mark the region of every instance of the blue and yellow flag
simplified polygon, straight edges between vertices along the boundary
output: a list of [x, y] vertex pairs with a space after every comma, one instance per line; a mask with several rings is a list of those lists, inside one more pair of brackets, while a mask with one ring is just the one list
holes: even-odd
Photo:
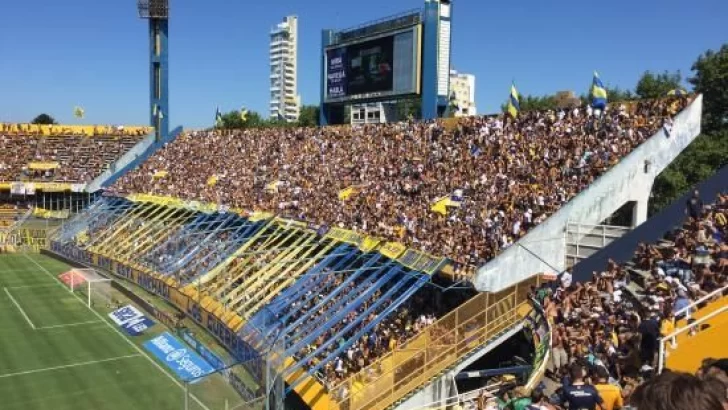
[[507, 106], [507, 111], [513, 118], [517, 117], [520, 110], [520, 105], [518, 93], [514, 83], [512, 84], [509, 98]]
[[607, 92], [597, 72], [595, 70], [593, 78], [593, 82], [591, 91], [592, 103], [593, 108], [605, 109], [607, 102]]
[[215, 126], [219, 127], [222, 126], [223, 121], [222, 120], [222, 115], [219, 109], [219, 107], [217, 107], [215, 117]]

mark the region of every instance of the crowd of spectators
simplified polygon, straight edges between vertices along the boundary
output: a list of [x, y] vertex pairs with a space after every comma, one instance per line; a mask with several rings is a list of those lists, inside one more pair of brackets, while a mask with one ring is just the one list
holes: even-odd
[[0, 203], [0, 228], [8, 227], [14, 224], [18, 218], [19, 218], [30, 209], [29, 205], [18, 203], [13, 204], [7, 203]]
[[[466, 118], [453, 128], [441, 122], [407, 122], [374, 126], [283, 129], [252, 129], [230, 132], [194, 132], [181, 135], [134, 171], [122, 177], [111, 190], [119, 194], [143, 192], [219, 203], [250, 210], [264, 210], [322, 225], [347, 228], [402, 242], [413, 248], [453, 259], [464, 269], [483, 264], [541, 222], [662, 127], [670, 131], [672, 117], [688, 104], [687, 97], [610, 105], [604, 112], [593, 112], [591, 107], [542, 112], [527, 112], [514, 119], [502, 115]], [[449, 208], [445, 216], [430, 209], [439, 198], [456, 195], [461, 206]], [[339, 193], [351, 187], [352, 194], [340, 200]]]
[[[116, 132], [92, 136], [67, 133], [46, 135], [0, 129], [0, 181], [20, 181], [88, 183], [105, 171], [110, 164], [115, 161], [142, 139], [146, 134], [136, 129], [132, 133], [119, 128]], [[33, 169], [30, 163], [57, 163], [57, 165]]]
[[[486, 393], [479, 397], [476, 404], [470, 407], [480, 410], [678, 410], [728, 410], [728, 358], [718, 359], [706, 359], [695, 375], [679, 372], [666, 371], [645, 380], [624, 397], [624, 392], [610, 380], [606, 371], [601, 368], [589, 373], [584, 366], [576, 363], [569, 366], [569, 373], [566, 378], [568, 384], [559, 389], [559, 392], [551, 397], [541, 389], [534, 389], [530, 395], [522, 388], [516, 388], [506, 393], [502, 401]], [[462, 403], [453, 408], [461, 410], [465, 408]]]
[[[610, 410], [624, 408], [630, 403], [638, 409], [707, 409], [716, 407], [649, 407], [665, 380], [699, 383], [686, 375], [673, 374], [650, 381], [658, 368], [659, 339], [670, 336], [677, 327], [694, 324], [692, 304], [702, 298], [705, 304], [728, 294], [728, 210], [728, 194], [720, 194], [713, 204], [705, 206], [696, 191], [686, 204], [687, 220], [682, 227], [672, 231], [659, 244], [639, 244], [632, 261], [621, 265], [610, 260], [604, 272], [594, 272], [592, 279], [584, 283], [575, 282], [570, 272], [563, 273], [557, 287], [544, 286], [533, 293], [552, 323], [552, 355], [546, 375], [559, 386], [558, 393], [549, 398], [538, 392], [531, 398], [511, 393], [510, 401], [526, 404], [540, 402], [536, 409], [555, 409], [568, 404], [567, 408]], [[712, 375], [722, 375], [722, 402], [726, 403], [728, 383], [728, 358], [707, 363], [716, 368]], [[665, 346], [667, 356], [677, 347], [675, 338], [669, 338]], [[689, 332], [690, 337], [702, 330], [701, 326], [693, 325]]]

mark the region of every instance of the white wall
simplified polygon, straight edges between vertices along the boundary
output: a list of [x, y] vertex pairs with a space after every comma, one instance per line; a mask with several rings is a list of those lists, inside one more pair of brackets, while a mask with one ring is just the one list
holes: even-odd
[[[477, 290], [495, 292], [499, 291], [538, 273], [545, 272], [558, 273], [565, 269], [565, 230], [568, 221], [590, 224], [599, 224], [628, 201], [637, 201], [637, 224], [645, 222], [647, 214], [647, 205], [654, 180], [700, 133], [702, 109], [702, 94], [695, 101], [675, 118], [671, 136], [667, 137], [662, 129], [625, 158], [584, 191], [578, 195], [547, 220], [531, 231], [517, 243], [497, 257], [479, 268], [474, 281]], [[645, 160], [650, 161], [649, 171], [645, 173]], [[538, 255], [542, 261], [532, 254]]]

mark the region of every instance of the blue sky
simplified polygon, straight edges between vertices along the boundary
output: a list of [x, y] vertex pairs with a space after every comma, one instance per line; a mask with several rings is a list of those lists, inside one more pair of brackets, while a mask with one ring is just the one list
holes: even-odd
[[[509, 84], [514, 78], [522, 94], [543, 94], [563, 90], [583, 91], [590, 83], [592, 70], [598, 70], [605, 84], [632, 87], [643, 70], [681, 70], [686, 76], [697, 55], [728, 40], [728, 2], [724, 0], [617, 0], [599, 2], [567, 0], [523, 1], [453, 0], [453, 68], [476, 75], [476, 97], [479, 113], [495, 112], [508, 93]], [[76, 0], [69, 2], [53, 0], [2, 1], [2, 21], [0, 39], [0, 121], [28, 122], [39, 112], [47, 112], [66, 124], [77, 122], [72, 115], [73, 105], [82, 105], [86, 111], [85, 123], [138, 124], [147, 123], [148, 69], [146, 22], [136, 18], [136, 0]], [[369, 0], [361, 2], [338, 0], [269, 0], [260, 2], [245, 0], [170, 0], [170, 88], [172, 125], [210, 126], [216, 105], [225, 111], [245, 106], [265, 114], [268, 100], [268, 32], [285, 14], [299, 15], [299, 90], [305, 103], [318, 103], [320, 34], [321, 28], [342, 28], [422, 6], [424, 0]]]

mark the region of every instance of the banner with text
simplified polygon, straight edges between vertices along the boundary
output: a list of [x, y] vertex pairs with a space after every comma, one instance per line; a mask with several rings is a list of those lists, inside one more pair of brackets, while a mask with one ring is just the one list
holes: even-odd
[[189, 382], [194, 381], [212, 373], [216, 370], [198, 355], [187, 348], [176, 338], [167, 332], [165, 332], [143, 344], [144, 347], [169, 368], [176, 373], [181, 380]]

